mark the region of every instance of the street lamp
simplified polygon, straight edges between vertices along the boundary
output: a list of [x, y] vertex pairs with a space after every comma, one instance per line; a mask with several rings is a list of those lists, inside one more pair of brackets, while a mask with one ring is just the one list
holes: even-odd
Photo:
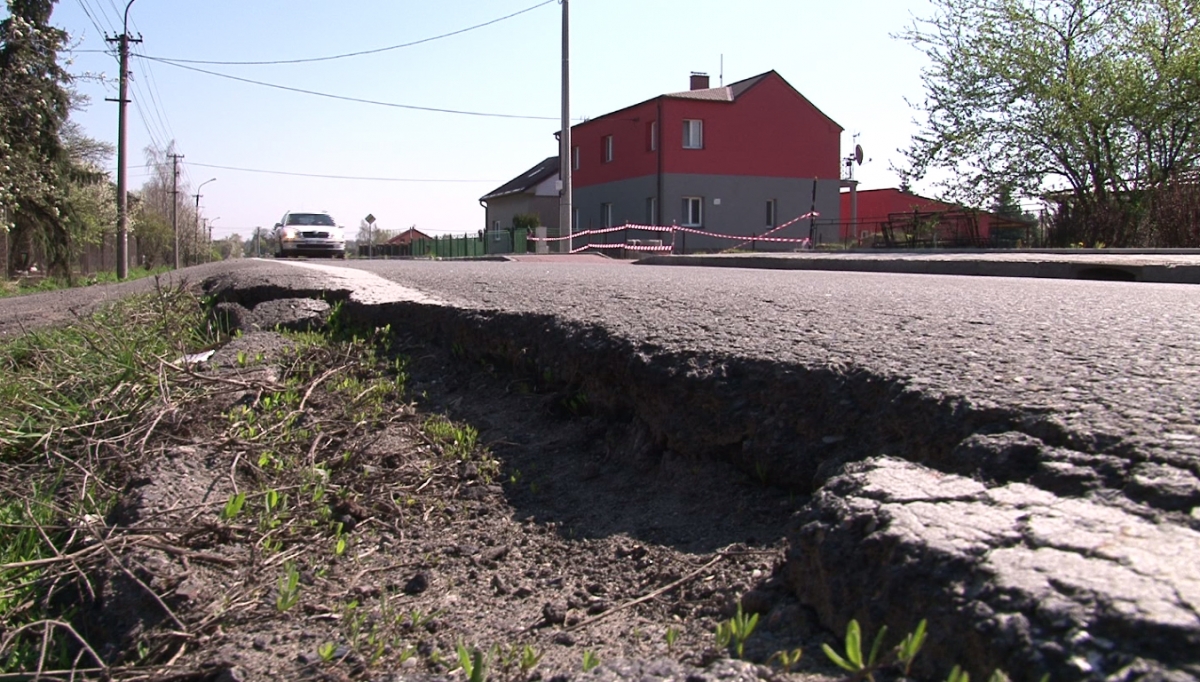
[[[215, 177], [201, 183], [197, 188], [197, 193], [194, 195], [195, 199], [195, 230], [199, 231], [199, 207], [201, 195], [200, 190], [203, 186], [217, 180]], [[179, 250], [179, 236], [176, 230], [176, 269], [179, 269], [179, 260], [178, 256]]]

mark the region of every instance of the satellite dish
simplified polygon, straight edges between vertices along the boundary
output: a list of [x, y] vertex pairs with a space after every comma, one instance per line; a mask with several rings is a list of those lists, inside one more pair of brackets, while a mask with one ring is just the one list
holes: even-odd
[[863, 150], [861, 146], [856, 144], [854, 156], [855, 161], [860, 165], [862, 164], [864, 158], [864, 154]]

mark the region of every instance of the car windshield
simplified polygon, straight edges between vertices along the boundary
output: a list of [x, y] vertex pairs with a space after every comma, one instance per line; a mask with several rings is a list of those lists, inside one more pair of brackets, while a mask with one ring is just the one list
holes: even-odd
[[286, 225], [315, 226], [336, 226], [333, 220], [328, 214], [289, 214]]

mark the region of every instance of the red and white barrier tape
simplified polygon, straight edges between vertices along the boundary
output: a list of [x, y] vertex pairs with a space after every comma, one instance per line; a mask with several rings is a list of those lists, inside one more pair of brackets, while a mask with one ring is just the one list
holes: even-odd
[[[668, 233], [683, 232], [718, 238], [742, 240], [742, 243], [730, 248], [737, 248], [745, 244], [760, 241], [779, 243], [805, 243], [808, 238], [784, 238], [767, 236], [805, 219], [819, 216], [820, 212], [809, 212], [784, 223], [761, 236], [751, 237], [744, 235], [731, 235], [678, 226], [660, 226], [637, 224], [629, 224], [607, 228], [585, 230], [562, 237], [526, 237], [526, 241], [539, 242], [557, 242], [580, 238], [592, 235], [606, 234], [628, 230]], [[650, 251], [670, 251], [673, 246], [648, 246], [621, 244], [593, 244], [573, 250], [572, 254], [587, 248], [625, 248], [629, 250]]]
[[743, 247], [748, 244], [752, 244], [756, 240], [766, 237], [807, 218], [819, 217], [820, 213], [813, 211], [797, 217], [782, 224], [766, 232], [759, 237], [753, 237], [730, 247], [725, 251], [732, 251]]
[[672, 250], [674, 246], [668, 245], [636, 245], [624, 243], [612, 243], [610, 244], [603, 243], [599, 244], [589, 244], [575, 248], [570, 253], [579, 253], [591, 248], [598, 249], [622, 249], [630, 251], [649, 252], [664, 252]]
[[657, 226], [631, 223], [617, 228], [608, 228], [603, 231], [612, 231], [626, 229], [630, 229], [654, 232], [662, 232], [664, 233], [673, 231], [674, 226]]
[[[728, 239], [747, 240], [745, 235], [730, 235], [710, 232], [703, 230], [690, 228], [678, 227], [675, 231], [711, 237]], [[762, 241], [776, 243], [802, 243], [809, 240], [806, 238], [790, 238], [768, 237], [757, 237], [747, 241]]]

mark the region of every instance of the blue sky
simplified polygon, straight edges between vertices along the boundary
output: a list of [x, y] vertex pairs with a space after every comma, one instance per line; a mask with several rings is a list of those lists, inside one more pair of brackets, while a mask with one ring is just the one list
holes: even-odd
[[[479, 197], [556, 151], [553, 134], [558, 128], [561, 6], [555, 1], [489, 26], [410, 47], [338, 60], [280, 65], [191, 65], [233, 76], [348, 97], [435, 108], [549, 118], [538, 120], [448, 114], [348, 102], [244, 83], [141, 58], [133, 58], [129, 138], [131, 188], [145, 179], [143, 147], [175, 141], [190, 194], [205, 180], [200, 213], [215, 221], [214, 238], [272, 226], [287, 209], [327, 210], [351, 230], [370, 212], [386, 230], [415, 226], [428, 233], [475, 232], [485, 224]], [[726, 84], [774, 69], [845, 129], [843, 149], [852, 150], [856, 132], [869, 160], [857, 173], [865, 188], [897, 186], [899, 180], [890, 169], [916, 129], [907, 99], [920, 101], [923, 54], [890, 36], [930, 10], [926, 0], [863, 0], [853, 3], [776, 0], [572, 0], [572, 117], [596, 116], [668, 92], [687, 89], [689, 72], [706, 71], [717, 85], [723, 54]], [[311, 0], [136, 0], [130, 9], [131, 31], [144, 39], [133, 51], [158, 58], [218, 61], [268, 61], [312, 58], [387, 47], [456, 31], [533, 7], [542, 0], [345, 0], [339, 3]], [[89, 109], [74, 115], [91, 136], [116, 143], [117, 107], [103, 98], [116, 96], [117, 66], [103, 33], [118, 34], [126, 0], [60, 0], [52, 21], [73, 35], [72, 72], [104, 75], [107, 84], [81, 80], [78, 88], [93, 99]], [[232, 168], [326, 175], [418, 180], [422, 182], [343, 180], [248, 172]]]

